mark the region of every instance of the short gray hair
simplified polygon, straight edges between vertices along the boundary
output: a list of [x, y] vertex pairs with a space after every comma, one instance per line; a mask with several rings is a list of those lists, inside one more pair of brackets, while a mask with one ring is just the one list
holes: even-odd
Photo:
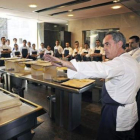
[[113, 39], [117, 44], [117, 42], [122, 41], [123, 43], [122, 48], [125, 49], [126, 43], [126, 39], [122, 33], [121, 32], [113, 31], [109, 31], [108, 34], [107, 32], [105, 36], [110, 35], [111, 35]]

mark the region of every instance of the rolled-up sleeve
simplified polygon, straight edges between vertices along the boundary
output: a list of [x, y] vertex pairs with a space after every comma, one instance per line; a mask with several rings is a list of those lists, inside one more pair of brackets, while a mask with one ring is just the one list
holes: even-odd
[[76, 78], [74, 79], [78, 79], [95, 78], [111, 78], [116, 76], [120, 76], [124, 74], [125, 69], [123, 63], [121, 63], [118, 61], [114, 61], [102, 62], [104, 63], [100, 62], [76, 62], [76, 60], [74, 59], [72, 60], [71, 61], [71, 62], [76, 69], [78, 71], [74, 71], [69, 69], [68, 70], [67, 74], [68, 78], [72, 79]]

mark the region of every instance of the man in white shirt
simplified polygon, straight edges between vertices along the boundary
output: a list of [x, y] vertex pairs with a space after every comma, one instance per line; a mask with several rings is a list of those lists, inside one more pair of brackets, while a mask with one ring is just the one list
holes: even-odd
[[73, 55], [72, 53], [73, 58], [77, 60], [77, 61], [81, 61], [81, 55], [80, 55], [82, 51], [82, 47], [80, 47], [79, 42], [80, 41], [75, 41], [75, 47], [73, 51]]
[[28, 47], [26, 45], [27, 41], [25, 40], [23, 40], [23, 45], [20, 49], [21, 55], [22, 53], [22, 58], [28, 58], [29, 56], [29, 52], [30, 54]]
[[62, 54], [62, 57], [67, 59], [69, 62], [71, 59], [71, 58], [73, 51], [68, 42], [66, 42], [66, 48], [64, 48], [64, 50]]
[[[5, 37], [2, 37], [1, 40], [2, 45], [0, 47], [0, 51], [1, 57], [6, 58], [7, 58], [11, 57], [10, 52], [11, 54], [11, 48], [5, 44], [6, 42], [6, 41]], [[0, 66], [4, 66], [4, 60], [1, 60], [0, 62]]]
[[14, 44], [14, 48], [12, 52], [12, 56], [15, 57], [21, 57], [21, 53], [18, 47], [18, 44]]
[[31, 44], [32, 43], [28, 41], [27, 44], [27, 46], [30, 52], [32, 49]]
[[[131, 36], [129, 39], [129, 48], [132, 50], [128, 52], [133, 58], [137, 60], [138, 63], [140, 63], [140, 51], [139, 44], [140, 38], [137, 36]], [[137, 99], [136, 97], [138, 106], [138, 112], [139, 120], [136, 125], [135, 128], [135, 136], [136, 136], [135, 140], [140, 140], [140, 89], [137, 95]]]
[[91, 61], [90, 55], [93, 53], [92, 49], [90, 49], [88, 43], [85, 43], [84, 45], [84, 49], [82, 49], [81, 54], [83, 62], [84, 61]]
[[139, 40], [140, 40], [138, 36], [131, 36], [129, 39], [129, 46], [131, 49], [130, 53], [129, 51], [128, 53], [135, 59], [140, 63], [140, 51]]
[[36, 60], [39, 55], [38, 49], [37, 51], [36, 49], [36, 45], [34, 44], [32, 44], [32, 48], [30, 50], [30, 59]]
[[39, 54], [41, 59], [43, 59], [44, 54], [46, 50], [45, 46], [44, 48], [44, 43], [42, 43], [40, 44], [41, 48], [39, 50]]
[[102, 56], [104, 52], [103, 47], [101, 47], [101, 43], [100, 40], [96, 40], [96, 46], [93, 50], [93, 54], [91, 54], [91, 57], [93, 57], [93, 61], [102, 61]]
[[12, 48], [6, 45], [6, 41], [5, 37], [3, 37], [1, 38], [2, 46], [1, 44], [0, 49], [1, 57], [8, 58], [6, 57], [10, 57], [11, 49]]
[[63, 49], [60, 45], [58, 40], [57, 39], [55, 43], [56, 45], [54, 48], [54, 56], [59, 58], [62, 57]]
[[44, 54], [47, 54], [53, 56], [53, 51], [52, 51], [50, 46], [48, 45], [46, 50]]
[[76, 62], [76, 59], [69, 62], [61, 60], [57, 58], [46, 55], [44, 60], [51, 61], [53, 65], [59, 65], [54, 63], [55, 60], [61, 62], [62, 66], [69, 68], [67, 73], [69, 78], [73, 79], [74, 78], [80, 79], [89, 78], [104, 78], [105, 82], [102, 90], [102, 99], [103, 105], [100, 124], [99, 129], [97, 140], [123, 140], [129, 139], [130, 134], [133, 128], [138, 120], [138, 116], [136, 100], [136, 94], [140, 87], [140, 69], [139, 65], [136, 60], [131, 57], [128, 53], [125, 53], [125, 46], [126, 42], [125, 38], [123, 34], [119, 32], [112, 31], [107, 33], [103, 41], [105, 53], [107, 57], [111, 61], [105, 62]]

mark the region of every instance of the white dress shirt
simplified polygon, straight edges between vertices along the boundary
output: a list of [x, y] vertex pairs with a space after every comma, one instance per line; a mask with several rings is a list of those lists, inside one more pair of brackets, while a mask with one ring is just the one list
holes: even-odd
[[21, 54], [21, 53], [19, 49], [17, 50], [13, 50], [12, 52], [12, 56], [15, 57], [16, 57], [15, 52], [20, 52], [20, 56]]
[[72, 57], [73, 56], [76, 54], [74, 53], [81, 54], [82, 48], [83, 47], [79, 47], [78, 49], [78, 53], [76, 47], [73, 51]]
[[66, 48], [68, 47], [64, 48], [64, 50], [62, 54], [64, 54], [65, 50], [69, 50], [69, 55], [72, 55], [73, 51], [71, 47]]
[[89, 53], [84, 56], [89, 57], [90, 57], [90, 56], [93, 52], [93, 50], [89, 48], [87, 49], [82, 49], [81, 54], [83, 54], [85, 52]]
[[0, 55], [2, 50], [3, 52], [3, 49], [7, 49], [11, 51], [11, 47], [10, 47], [6, 45], [1, 45], [0, 48]]
[[137, 106], [135, 99], [136, 97], [137, 91], [139, 90], [140, 86], [140, 67], [136, 60], [131, 57], [128, 53], [125, 53], [107, 62], [76, 62], [76, 60], [71, 60], [71, 62], [77, 70], [78, 71], [73, 71], [68, 69], [68, 78], [74, 79], [73, 78], [81, 79], [88, 78], [104, 78], [107, 91], [111, 98], [116, 101], [122, 104], [125, 104], [125, 106], [119, 106], [117, 110], [116, 127], [116, 131], [126, 131], [132, 129], [137, 121], [138, 121]]
[[60, 46], [56, 46], [55, 45], [54, 50], [57, 49], [60, 55], [61, 54], [63, 53], [63, 48], [59, 45]]
[[105, 53], [104, 52], [104, 48], [100, 46], [99, 47], [95, 47], [93, 50], [93, 54], [95, 50], [100, 50], [100, 54], [104, 55]]
[[39, 51], [35, 49], [35, 51], [32, 47], [30, 50], [30, 55], [32, 55], [32, 52], [37, 52], [37, 56], [39, 53]]
[[51, 56], [53, 56], [53, 51], [52, 50], [48, 51], [47, 48], [44, 54], [51, 53]]
[[140, 63], [140, 48], [139, 47], [135, 49], [130, 51], [131, 52], [128, 52], [130, 55]]
[[27, 49], [28, 53], [30, 53], [29, 48], [26, 46], [21, 46], [20, 48], [20, 52], [22, 52], [22, 49]]
[[44, 52], [48, 49], [44, 48], [40, 48], [39, 51], [39, 53]]

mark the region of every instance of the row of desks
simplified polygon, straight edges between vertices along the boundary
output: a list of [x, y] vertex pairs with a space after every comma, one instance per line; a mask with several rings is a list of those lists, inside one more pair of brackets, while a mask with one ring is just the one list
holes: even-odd
[[24, 76], [20, 76], [15, 73], [9, 72], [4, 70], [4, 67], [2, 67], [1, 66], [0, 71], [4, 73], [5, 77], [5, 84], [6, 82], [5, 88], [10, 91], [11, 91], [12, 85], [15, 80], [13, 80], [12, 81], [13, 77], [18, 79], [18, 80], [22, 79], [23, 80], [27, 80], [38, 83], [42, 84], [55, 88], [56, 104], [56, 113], [55, 120], [56, 124], [70, 131], [74, 130], [76, 127], [80, 125], [81, 117], [81, 111], [82, 93], [84, 92], [93, 89], [95, 85], [95, 83], [89, 85], [80, 89], [73, 88], [61, 85], [60, 83], [54, 82], [51, 80], [44, 80], [43, 77], [34, 77], [29, 74]]
[[[43, 122], [39, 120], [38, 121], [37, 117], [45, 113], [46, 111], [40, 106], [27, 100], [23, 98], [19, 97], [22, 103], [20, 106], [16, 106], [11, 108], [0, 110], [0, 140], [16, 139], [17, 140], [31, 140], [33, 136], [33, 135], [31, 132], [31, 130], [38, 126], [38, 125]], [[15, 96], [15, 95], [1, 88], [0, 89], [0, 96], [3, 100], [10, 99], [14, 98]]]

